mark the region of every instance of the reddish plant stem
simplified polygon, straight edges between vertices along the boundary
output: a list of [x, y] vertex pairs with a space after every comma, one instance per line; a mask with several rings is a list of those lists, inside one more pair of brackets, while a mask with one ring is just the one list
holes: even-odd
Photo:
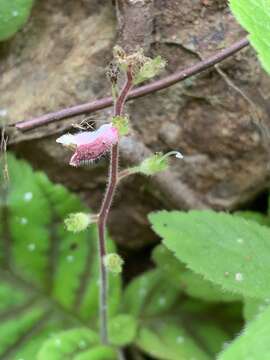
[[[108, 298], [107, 300], [108, 285], [107, 272], [104, 263], [104, 256], [106, 256], [106, 245], [105, 232], [106, 224], [109, 212], [115, 192], [118, 180], [119, 149], [118, 143], [111, 148], [110, 159], [109, 180], [105, 195], [99, 214], [98, 224], [99, 244], [100, 268], [100, 333], [102, 344], [108, 344]], [[130, 67], [127, 72], [127, 77], [126, 82], [115, 103], [114, 116], [122, 116], [124, 105], [129, 92], [132, 87], [132, 75]]]
[[[185, 69], [176, 71], [176, 72], [159, 80], [135, 89], [128, 94], [127, 100], [129, 100], [143, 96], [169, 87], [194, 75], [198, 74], [231, 56], [250, 44], [247, 38], [243, 38], [230, 46], [220, 51], [206, 59], [199, 62]], [[75, 106], [44, 115], [25, 121], [14, 124], [16, 127], [22, 131], [30, 130], [38, 127], [44, 125], [64, 119], [84, 114], [88, 114], [92, 112], [106, 108], [113, 104], [113, 97], [107, 97], [105, 98], [88, 103]]]

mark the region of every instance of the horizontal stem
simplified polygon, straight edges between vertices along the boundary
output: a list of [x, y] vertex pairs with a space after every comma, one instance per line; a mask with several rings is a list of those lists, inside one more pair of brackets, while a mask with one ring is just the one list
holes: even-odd
[[[207, 69], [217, 64], [249, 45], [249, 42], [247, 38], [243, 38], [230, 46], [220, 51], [206, 59], [199, 62], [183, 70], [179, 70], [172, 74], [161, 79], [135, 89], [129, 93], [127, 100], [129, 100], [143, 96], [169, 87], [194, 75], [198, 74]], [[18, 130], [25, 131], [30, 130], [38, 127], [44, 125], [64, 119], [80, 115], [89, 113], [109, 107], [113, 104], [113, 97], [106, 97], [89, 103], [78, 105], [51, 113], [46, 114], [29, 120], [24, 121], [14, 124]]]

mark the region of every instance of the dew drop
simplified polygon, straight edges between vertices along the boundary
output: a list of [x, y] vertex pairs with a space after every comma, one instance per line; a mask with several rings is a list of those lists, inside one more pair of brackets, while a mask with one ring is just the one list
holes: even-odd
[[74, 256], [72, 255], [68, 255], [66, 259], [67, 259], [67, 261], [71, 263], [72, 262], [74, 261]]
[[24, 217], [23, 216], [20, 220], [20, 224], [25, 225], [28, 223], [28, 219]]
[[25, 202], [28, 202], [32, 200], [33, 196], [32, 192], [27, 192], [23, 195], [25, 196], [23, 197]]
[[184, 337], [180, 336], [179, 335], [176, 339], [176, 341], [179, 345], [180, 344], [184, 342]]
[[179, 152], [177, 152], [175, 156], [175, 157], [179, 159], [183, 159], [185, 157]]
[[241, 238], [237, 238], [236, 242], [237, 240], [237, 243], [242, 244], [244, 243], [244, 240]]
[[83, 340], [81, 340], [78, 345], [79, 345], [80, 350], [81, 349], [84, 349], [86, 346], [86, 342]]
[[235, 280], [239, 282], [243, 281], [243, 274], [241, 273], [236, 273], [235, 276]]
[[139, 292], [140, 296], [144, 296], [145, 295], [147, 291], [146, 292], [146, 288], [142, 287], [143, 288], [140, 288]]
[[158, 302], [160, 306], [161, 304], [161, 306], [165, 305], [166, 301], [166, 299], [162, 297], [163, 298], [159, 298]]
[[12, 16], [17, 17], [19, 14], [20, 13], [16, 10], [13, 10], [12, 12]]
[[0, 117], [4, 117], [7, 116], [8, 112], [6, 109], [0, 109]]
[[32, 243], [28, 245], [28, 250], [32, 252], [33, 251], [36, 249], [36, 244]]
[[60, 345], [61, 347], [61, 339], [57, 338], [56, 340], [55, 338], [55, 345], [59, 347]]

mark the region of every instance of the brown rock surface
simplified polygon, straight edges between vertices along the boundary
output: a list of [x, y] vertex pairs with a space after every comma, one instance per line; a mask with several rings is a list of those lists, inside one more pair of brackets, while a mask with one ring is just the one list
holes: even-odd
[[[265, 132], [269, 126], [269, 101], [270, 78], [261, 70], [253, 50], [248, 48], [210, 71], [187, 80], [161, 92], [134, 101], [128, 106], [132, 121], [133, 135], [121, 145], [128, 152], [124, 155], [124, 163], [133, 163], [150, 151], [181, 150], [185, 156], [184, 161], [174, 161], [171, 172], [152, 180], [136, 177], [127, 180], [118, 191], [110, 221], [111, 229], [118, 242], [126, 246], [139, 247], [143, 244], [152, 242], [154, 236], [148, 228], [146, 216], [150, 210], [166, 207], [183, 208], [211, 206], [217, 208], [232, 209], [248, 201], [267, 187], [269, 174], [269, 146]], [[0, 115], [6, 110], [8, 123], [109, 95], [109, 86], [104, 75], [104, 69], [110, 60], [112, 48], [118, 36], [118, 42], [128, 49], [137, 45], [144, 46], [149, 55], [162, 54], [168, 61], [167, 74], [208, 56], [223, 47], [232, 43], [244, 35], [229, 12], [225, 1], [219, 0], [200, 1], [176, 0], [119, 0], [117, 8], [108, 1], [88, 0], [48, 0], [37, 2], [28, 25], [14, 39], [0, 45], [0, 90], [1, 94]], [[13, 130], [10, 136], [13, 149], [20, 155], [30, 160], [35, 167], [46, 171], [51, 179], [65, 184], [85, 198], [90, 206], [96, 209], [101, 199], [106, 170], [104, 160], [88, 169], [74, 169], [67, 166], [69, 153], [55, 143], [55, 135], [75, 121], [81, 122], [82, 118], [67, 120], [24, 134]], [[110, 109], [91, 115], [93, 120], [103, 120], [109, 117]], [[235, 85], [249, 97], [249, 101], [235, 89]]]

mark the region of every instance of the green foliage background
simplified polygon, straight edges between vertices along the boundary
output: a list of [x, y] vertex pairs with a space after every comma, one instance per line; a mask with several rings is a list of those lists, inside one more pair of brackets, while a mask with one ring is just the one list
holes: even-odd
[[[66, 231], [63, 225], [63, 220], [69, 213], [87, 210], [81, 201], [62, 186], [52, 184], [43, 173], [35, 172], [23, 161], [19, 161], [9, 154], [8, 159], [9, 174], [10, 180], [8, 188], [1, 191], [0, 226], [0, 359], [34, 359], [40, 347], [46, 339], [53, 339], [57, 351], [58, 337], [57, 332], [69, 329], [83, 328], [82, 333], [90, 328], [96, 332], [98, 331], [97, 315], [98, 311], [98, 276], [97, 235], [95, 226], [91, 226], [88, 231], [77, 234], [73, 234]], [[110, 281], [110, 315], [113, 316], [118, 311], [121, 289], [121, 282], [119, 276], [111, 276]], [[75, 348], [67, 349], [66, 357], [70, 350], [74, 356], [84, 351], [93, 343], [93, 336], [88, 334], [84, 339], [79, 336]], [[112, 252], [115, 248], [112, 241], [108, 238], [108, 247]], [[79, 347], [82, 339], [85, 343], [85, 347]], [[1, 184], [3, 180], [1, 175]]]
[[6, 40], [14, 35], [17, 31], [21, 29], [26, 22], [30, 15], [31, 10], [34, 2], [34, 0], [0, 0], [0, 41]]
[[258, 55], [263, 66], [268, 73], [270, 73], [270, 45], [269, 41], [270, 23], [270, 2], [267, 0], [230, 0], [230, 6], [232, 11], [236, 18], [243, 27], [248, 31], [249, 35], [249, 39], [251, 43], [258, 53]]

